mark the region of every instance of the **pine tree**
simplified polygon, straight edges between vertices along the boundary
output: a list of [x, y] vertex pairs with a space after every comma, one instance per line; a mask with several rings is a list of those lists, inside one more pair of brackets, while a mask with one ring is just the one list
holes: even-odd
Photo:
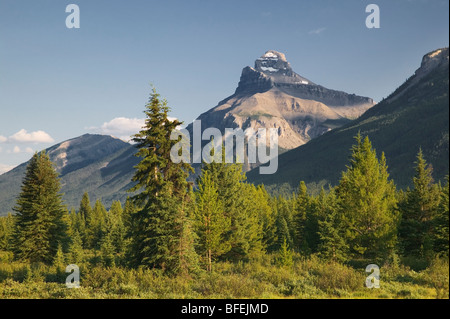
[[75, 264], [80, 265], [84, 260], [84, 255], [82, 239], [78, 230], [75, 230], [72, 236], [71, 241], [72, 239], [71, 244], [68, 252], [68, 263], [71, 264]]
[[251, 197], [253, 201], [255, 207], [257, 211], [256, 214], [259, 220], [259, 224], [261, 225], [262, 239], [262, 245], [264, 250], [267, 251], [273, 246], [276, 240], [276, 215], [271, 206], [270, 201], [270, 197], [263, 185], [259, 185], [257, 188], [253, 186], [253, 191], [254, 195]]
[[433, 220], [436, 214], [440, 199], [440, 194], [438, 185], [434, 184], [432, 176], [432, 167], [427, 164], [423, 156], [422, 150], [420, 149], [417, 156], [415, 174], [413, 180], [414, 190], [408, 190], [406, 194], [406, 198], [399, 206], [402, 216], [399, 232], [402, 248], [405, 255], [420, 257], [431, 257], [428, 255], [432, 254]]
[[57, 268], [57, 269], [61, 271], [66, 266], [65, 255], [63, 251], [62, 246], [61, 244], [58, 244], [58, 248], [54, 258], [53, 261], [53, 266]]
[[178, 142], [170, 139], [171, 134], [181, 122], [168, 119], [169, 108], [166, 101], [161, 101], [154, 88], [145, 111], [146, 117], [145, 126], [133, 139], [138, 149], [136, 156], [143, 158], [135, 168], [136, 170], [132, 180], [137, 183], [129, 192], [136, 192], [132, 199], [139, 211], [132, 216], [134, 217], [132, 234], [133, 240], [132, 250], [134, 258], [134, 264], [163, 269], [171, 274], [186, 273], [191, 270], [190, 257], [194, 248], [193, 243], [189, 245], [190, 240], [185, 240], [191, 236], [185, 233], [191, 230], [189, 218], [183, 206], [188, 199], [189, 185], [186, 180], [192, 169], [188, 163], [173, 163], [170, 156], [171, 148]]
[[115, 265], [115, 248], [113, 244], [112, 237], [110, 233], [105, 233], [102, 238], [100, 242], [100, 255], [103, 266], [108, 267], [114, 267]]
[[16, 258], [33, 262], [38, 262], [51, 263], [58, 249], [58, 243], [63, 244], [67, 242], [67, 231], [68, 225], [64, 223], [64, 217], [65, 209], [62, 203], [58, 175], [54, 167], [47, 154], [44, 151], [40, 153], [35, 153], [27, 167], [26, 174], [22, 184], [21, 192], [17, 200], [17, 204], [14, 209], [18, 213], [14, 216], [15, 220], [15, 226], [13, 238], [14, 253]]
[[92, 220], [92, 209], [89, 196], [86, 191], [83, 195], [78, 212], [77, 216], [76, 227], [82, 237], [85, 247], [89, 246], [91, 241], [88, 230], [90, 228], [90, 224]]
[[[223, 203], [224, 211], [224, 215], [231, 220], [230, 230], [225, 235], [225, 240], [231, 245], [231, 249], [225, 254], [224, 258], [233, 261], [245, 260], [260, 255], [263, 248], [262, 241], [262, 227], [257, 209], [255, 209], [253, 186], [245, 183], [246, 177], [241, 164], [232, 164], [224, 163], [224, 158], [222, 162], [214, 162], [203, 165], [202, 171], [208, 171], [212, 180], [217, 187], [219, 200]], [[221, 155], [224, 157], [224, 151]]]
[[103, 225], [107, 216], [107, 211], [100, 199], [97, 199], [92, 210], [90, 215], [88, 219], [86, 230], [87, 238], [87, 247], [93, 249], [100, 249], [100, 243], [103, 233], [104, 225]]
[[304, 228], [303, 235], [304, 240], [300, 244], [300, 252], [306, 255], [317, 253], [319, 248], [320, 243], [319, 228], [319, 220], [321, 220], [325, 217], [323, 215], [327, 196], [325, 191], [322, 187], [318, 196], [310, 198], [307, 208], [306, 217], [304, 224]]
[[110, 228], [109, 230], [112, 236], [112, 241], [117, 253], [122, 253], [125, 248], [125, 240], [126, 232], [125, 227], [123, 221], [123, 210], [120, 201], [114, 201], [111, 206], [110, 210], [107, 214], [107, 220], [110, 219], [109, 224], [107, 221], [106, 225], [111, 224]]
[[288, 244], [287, 243], [286, 239], [285, 238], [280, 248], [278, 255], [278, 263], [280, 266], [284, 266], [288, 267], [293, 265], [293, 253]]
[[284, 242], [290, 247], [292, 247], [293, 243], [293, 241], [290, 230], [289, 231], [288, 223], [282, 209], [278, 209], [278, 214], [276, 220], [276, 229], [277, 245], [277, 249], [280, 250]]
[[329, 194], [326, 196], [326, 200], [322, 202], [323, 216], [322, 220], [318, 220], [320, 243], [318, 248], [319, 254], [322, 258], [339, 262], [345, 262], [348, 257], [348, 247], [344, 239], [345, 229], [337, 209], [337, 199], [334, 190], [331, 190]]
[[11, 213], [8, 213], [8, 215], [3, 217], [0, 217], [0, 250], [6, 250], [9, 248], [13, 232], [14, 226], [14, 218]]
[[298, 193], [296, 199], [296, 207], [294, 219], [295, 225], [296, 226], [295, 233], [294, 241], [295, 245], [299, 250], [299, 251], [303, 251], [307, 250], [307, 245], [305, 233], [306, 222], [309, 208], [310, 208], [310, 199], [307, 190], [306, 184], [302, 180], [299, 186]]
[[354, 257], [373, 258], [383, 259], [393, 252], [396, 242], [396, 237], [398, 218], [395, 212], [395, 185], [390, 181], [384, 154], [382, 154], [379, 161], [367, 135], [363, 140], [359, 132], [356, 138], [356, 144], [352, 148], [352, 157], [346, 172], [343, 173], [336, 191], [344, 224], [346, 229], [346, 241]]
[[231, 224], [230, 217], [225, 216], [223, 205], [219, 198], [217, 187], [211, 178], [210, 171], [204, 171], [200, 178], [198, 185], [198, 191], [196, 192], [195, 229], [198, 236], [198, 245], [199, 255], [204, 257], [207, 271], [212, 272], [212, 261], [217, 257], [229, 251], [232, 247], [228, 242], [224, 240], [224, 234], [229, 231]]
[[435, 252], [442, 255], [447, 256], [449, 255], [449, 177], [447, 174], [446, 180], [446, 184], [443, 188], [441, 192], [441, 196], [440, 203], [437, 209], [436, 216], [433, 222], [435, 229], [434, 237], [433, 239]]

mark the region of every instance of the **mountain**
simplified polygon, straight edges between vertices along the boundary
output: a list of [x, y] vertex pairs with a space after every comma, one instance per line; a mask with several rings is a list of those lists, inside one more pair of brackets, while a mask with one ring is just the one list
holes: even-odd
[[[330, 130], [346, 123], [351, 119], [357, 118], [374, 104], [372, 99], [325, 88], [295, 73], [292, 69], [284, 54], [273, 50], [269, 50], [255, 61], [254, 67], [245, 67], [242, 72], [238, 86], [234, 94], [223, 100], [215, 107], [200, 115], [196, 120], [201, 120], [202, 130], [211, 127], [218, 128], [223, 134], [226, 128], [253, 128], [256, 132], [257, 128], [278, 128], [278, 145], [283, 149], [290, 149], [300, 146]], [[192, 134], [192, 123], [186, 128]]]
[[[136, 150], [134, 146], [119, 139], [110, 136], [86, 134], [77, 138], [71, 139], [53, 146], [46, 150], [58, 173], [60, 174], [63, 198], [69, 208], [73, 207], [78, 208], [82, 196], [85, 191], [89, 193], [91, 200], [100, 199], [107, 208], [115, 200], [125, 200], [130, 194], [125, 191], [131, 187], [131, 179], [134, 173], [133, 167], [138, 163], [139, 159], [134, 156]], [[21, 186], [28, 162], [27, 162], [0, 176], [0, 216], [12, 211]]]
[[259, 175], [258, 170], [252, 170], [247, 175], [250, 182], [263, 183], [271, 189], [279, 189], [282, 184], [289, 189], [296, 188], [302, 179], [313, 188], [329, 183], [335, 185], [339, 180], [341, 172], [345, 170], [351, 153], [350, 149], [359, 130], [363, 136], [368, 135], [378, 153], [385, 152], [391, 178], [395, 181], [398, 187], [404, 188], [411, 185], [411, 179], [414, 173], [414, 164], [418, 150], [422, 148], [425, 158], [433, 167], [435, 180], [442, 180], [449, 171], [449, 48], [443, 48], [428, 53], [423, 58], [420, 66], [414, 74], [388, 97], [370, 109], [357, 119], [341, 127], [326, 133], [304, 145], [279, 155], [278, 170], [274, 175]]

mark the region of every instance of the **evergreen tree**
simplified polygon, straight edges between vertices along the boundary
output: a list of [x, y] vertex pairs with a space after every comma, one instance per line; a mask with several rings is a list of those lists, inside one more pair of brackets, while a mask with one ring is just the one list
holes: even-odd
[[110, 210], [108, 214], [111, 216], [113, 225], [111, 230], [112, 234], [112, 241], [117, 253], [121, 254], [125, 251], [126, 241], [125, 243], [126, 233], [126, 229], [123, 221], [123, 217], [124, 213], [120, 201], [114, 201], [111, 206]]
[[[231, 248], [225, 255], [224, 258], [233, 261], [245, 260], [260, 255], [262, 250], [262, 226], [260, 222], [260, 218], [254, 204], [254, 198], [253, 185], [244, 184], [246, 177], [241, 164], [229, 164], [222, 162], [214, 162], [203, 165], [203, 171], [209, 172], [211, 179], [217, 187], [219, 200], [223, 203], [224, 211], [224, 215], [231, 220], [231, 225], [229, 230], [225, 235], [225, 240], [230, 244]], [[224, 156], [224, 151], [221, 155]]]
[[113, 244], [111, 233], [105, 233], [102, 238], [100, 242], [100, 255], [103, 266], [108, 267], [114, 267], [115, 265], [115, 248]]
[[53, 266], [57, 268], [60, 272], [63, 269], [65, 269], [66, 263], [65, 259], [65, 255], [61, 244], [58, 244], [58, 248], [53, 260]]
[[350, 251], [354, 257], [373, 258], [383, 259], [393, 252], [396, 242], [396, 237], [398, 217], [395, 213], [395, 186], [389, 179], [385, 157], [383, 153], [378, 161], [376, 153], [373, 149], [368, 137], [363, 140], [359, 132], [356, 138], [356, 144], [352, 148], [352, 157], [346, 172], [343, 172], [337, 191], [341, 214], [346, 230], [346, 242], [350, 247]]
[[275, 244], [276, 240], [276, 215], [271, 206], [270, 201], [270, 197], [262, 184], [257, 187], [253, 187], [253, 191], [254, 195], [250, 197], [253, 200], [254, 206], [257, 210], [256, 214], [259, 220], [259, 224], [261, 225], [262, 239], [262, 245], [265, 250], [269, 250]]
[[107, 211], [100, 199], [97, 199], [86, 223], [87, 224], [86, 229], [87, 247], [93, 249], [99, 249], [100, 242], [103, 234], [104, 227], [104, 223], [107, 216]]
[[296, 199], [296, 209], [294, 219], [296, 228], [295, 233], [294, 241], [295, 245], [299, 250], [299, 251], [303, 251], [307, 250], [307, 243], [305, 233], [306, 222], [309, 208], [310, 208], [310, 199], [307, 190], [306, 184], [302, 180], [299, 186], [298, 193]]
[[82, 239], [78, 230], [75, 230], [72, 236], [71, 241], [72, 239], [71, 244], [69, 249], [68, 258], [68, 263], [71, 264], [76, 264], [78, 265], [84, 262], [84, 255]]
[[441, 192], [441, 196], [440, 203], [437, 209], [436, 216], [433, 223], [435, 228], [434, 240], [434, 248], [436, 253], [448, 256], [449, 252], [449, 177], [447, 174], [446, 180], [446, 184], [443, 188]]
[[8, 213], [8, 215], [4, 217], [0, 217], [0, 250], [6, 250], [9, 248], [11, 240], [14, 227], [14, 218], [11, 213]]
[[334, 190], [331, 190], [323, 204], [324, 216], [322, 220], [318, 220], [320, 243], [318, 248], [319, 254], [322, 258], [339, 262], [344, 262], [347, 260], [348, 252], [348, 248], [344, 239], [345, 229], [337, 209], [337, 199]]
[[240, 250], [240, 259], [256, 259], [262, 256], [266, 248], [263, 241], [264, 239], [263, 234], [264, 220], [267, 220], [269, 212], [265, 211], [268, 207], [264, 205], [263, 197], [259, 202], [258, 191], [254, 184], [244, 183], [242, 185], [242, 207], [235, 216], [235, 231], [234, 236], [235, 248], [239, 247], [239, 250], [235, 249], [235, 253]]
[[436, 214], [440, 199], [440, 193], [438, 185], [434, 184], [432, 176], [432, 167], [427, 164], [423, 156], [422, 150], [420, 149], [417, 156], [415, 175], [413, 179], [414, 189], [407, 191], [405, 200], [399, 206], [402, 216], [399, 232], [401, 241], [401, 245], [404, 254], [419, 257], [431, 257], [433, 246], [432, 242], [433, 232], [433, 220]]
[[293, 253], [288, 244], [287, 243], [286, 239], [285, 238], [280, 248], [278, 255], [278, 264], [281, 266], [286, 266], [288, 267], [293, 265]]
[[283, 243], [286, 243], [289, 247], [291, 246], [293, 241], [290, 234], [288, 225], [285, 218], [284, 217], [281, 213], [279, 213], [276, 220], [276, 230], [277, 238], [278, 246], [277, 244], [278, 250], [282, 248]]
[[303, 242], [300, 243], [300, 251], [304, 254], [309, 255], [318, 252], [319, 247], [320, 243], [319, 228], [319, 220], [323, 219], [324, 204], [326, 203], [326, 194], [324, 189], [322, 188], [318, 196], [310, 198], [307, 209], [306, 218], [304, 223]]
[[138, 149], [136, 156], [143, 158], [135, 168], [136, 169], [133, 180], [137, 184], [129, 191], [138, 193], [131, 198], [138, 209], [134, 216], [132, 235], [133, 239], [132, 252], [135, 264], [156, 268], [160, 268], [172, 274], [181, 273], [186, 273], [191, 270], [190, 256], [194, 250], [193, 243], [189, 245], [191, 236], [185, 232], [191, 231], [190, 221], [183, 206], [188, 199], [189, 186], [186, 180], [192, 169], [188, 163], [172, 163], [170, 156], [171, 148], [178, 142], [170, 139], [171, 134], [181, 122], [168, 119], [169, 108], [166, 101], [161, 101], [154, 88], [145, 111], [146, 117], [145, 126], [133, 139]]
[[218, 197], [217, 187], [212, 180], [209, 171], [204, 171], [200, 178], [198, 185], [198, 191], [196, 192], [195, 229], [198, 236], [198, 243], [199, 255], [204, 257], [207, 271], [212, 271], [212, 261], [217, 257], [229, 251], [231, 247], [229, 243], [224, 240], [224, 234], [229, 231], [231, 224], [230, 218], [224, 215], [224, 208], [222, 203]]
[[64, 221], [64, 217], [65, 209], [62, 203], [58, 175], [54, 167], [47, 154], [44, 152], [34, 154], [27, 168], [25, 176], [22, 185], [21, 192], [17, 200], [17, 204], [14, 209], [18, 213], [14, 216], [15, 220], [15, 226], [13, 238], [14, 253], [16, 258], [33, 262], [40, 262], [51, 263], [58, 249], [58, 243], [63, 244], [67, 242], [67, 230], [68, 226]]
[[273, 248], [278, 251], [281, 247], [285, 239], [289, 247], [294, 247], [294, 240], [296, 233], [295, 216], [296, 202], [296, 198], [286, 198], [279, 196], [276, 200], [276, 215], [275, 224], [276, 228], [275, 232], [276, 238], [276, 242]]
[[80, 233], [82, 237], [85, 247], [89, 247], [91, 243], [91, 239], [89, 237], [89, 233], [88, 229], [90, 228], [90, 224], [92, 220], [92, 209], [89, 196], [86, 191], [83, 195], [81, 200], [76, 223], [76, 227]]

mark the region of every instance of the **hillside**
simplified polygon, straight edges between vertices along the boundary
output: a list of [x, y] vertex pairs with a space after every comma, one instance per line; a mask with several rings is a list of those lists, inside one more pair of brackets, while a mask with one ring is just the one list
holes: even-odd
[[350, 154], [350, 149], [354, 141], [353, 137], [360, 131], [362, 135], [368, 135], [378, 153], [385, 152], [391, 178], [395, 180], [398, 187], [404, 188], [411, 185], [411, 180], [414, 170], [414, 163], [417, 152], [421, 147], [427, 161], [432, 164], [434, 171], [433, 177], [437, 180], [442, 180], [449, 170], [449, 54], [448, 47], [428, 53], [424, 56], [420, 68], [411, 77], [388, 97], [367, 111], [359, 118], [341, 127], [326, 133], [304, 145], [280, 155], [278, 172], [272, 175], [259, 175], [257, 170], [253, 170], [248, 173], [248, 180], [255, 183], [263, 183], [273, 190], [286, 183], [285, 188], [296, 188], [301, 180], [313, 187], [329, 183], [333, 185], [337, 183], [340, 177], [341, 171], [345, 170]]
[[[73, 207], [78, 208], [83, 193], [87, 191], [93, 200], [101, 198], [103, 203], [108, 207], [115, 200], [125, 200], [128, 194], [126, 190], [131, 186], [131, 179], [134, 173], [133, 166], [138, 163], [138, 159], [133, 156], [135, 149], [132, 145], [110, 136], [87, 134], [55, 145], [46, 150], [60, 175], [63, 198], [69, 209]], [[27, 162], [0, 176], [0, 216], [12, 211], [17, 196], [20, 192], [21, 185], [28, 163]]]

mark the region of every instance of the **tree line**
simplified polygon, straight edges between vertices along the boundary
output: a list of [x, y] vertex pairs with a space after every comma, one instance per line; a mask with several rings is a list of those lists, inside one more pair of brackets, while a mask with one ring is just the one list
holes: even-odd
[[170, 139], [171, 133], [181, 122], [168, 119], [169, 107], [154, 89], [145, 110], [146, 118], [145, 126], [133, 137], [141, 161], [135, 168], [133, 194], [123, 203], [115, 201], [107, 211], [99, 198], [92, 206], [88, 193], [84, 194], [78, 208], [69, 211], [63, 202], [58, 175], [46, 152], [35, 153], [28, 166], [13, 214], [0, 218], [0, 250], [10, 250], [17, 260], [50, 264], [96, 262], [104, 266], [145, 267], [156, 269], [170, 275], [188, 275], [202, 270], [213, 271], [215, 262], [223, 260], [235, 262], [253, 260], [269, 253], [276, 254], [279, 265], [291, 265], [294, 252], [306, 257], [314, 254], [325, 260], [348, 262], [354, 260], [369, 260], [376, 263], [392, 261], [400, 256], [428, 260], [438, 256], [449, 256], [449, 181], [443, 186], [432, 179], [432, 167], [427, 164], [420, 149], [417, 155], [415, 174], [412, 178], [413, 187], [405, 191], [397, 190], [394, 181], [390, 179], [384, 153], [378, 156], [368, 137], [356, 135], [349, 164], [335, 187], [323, 188], [317, 196], [310, 195], [304, 181], [299, 184], [298, 191], [289, 196], [271, 196], [262, 185], [256, 186], [247, 182], [241, 164], [204, 163], [194, 186], [188, 179], [193, 170], [188, 163], [173, 163], [170, 159], [171, 147], [178, 142]]

